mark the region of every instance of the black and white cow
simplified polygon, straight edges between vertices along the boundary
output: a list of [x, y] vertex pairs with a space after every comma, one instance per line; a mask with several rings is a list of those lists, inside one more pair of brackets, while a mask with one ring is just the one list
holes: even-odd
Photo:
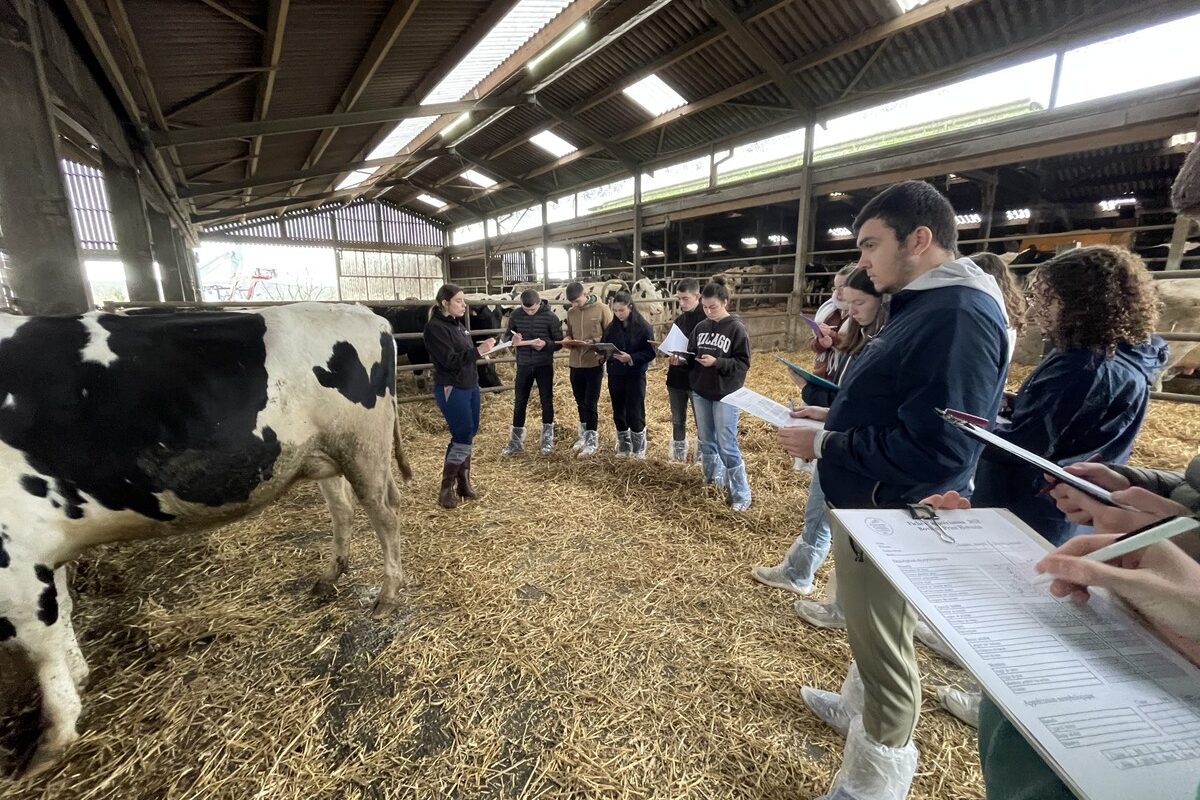
[[318, 480], [333, 517], [334, 557], [315, 587], [327, 593], [347, 567], [354, 499], [363, 506], [382, 545], [385, 575], [376, 610], [395, 607], [402, 576], [399, 529], [400, 493], [390, 468], [394, 458], [406, 481], [411, 475], [401, 444], [395, 401], [395, 348], [386, 322], [362, 307], [303, 302], [254, 312], [130, 315], [91, 313], [74, 317], [0, 317], [0, 643], [26, 651], [42, 690], [44, 730], [27, 771], [34, 774], [52, 765], [76, 736], [80, 689], [89, 672], [71, 626], [71, 606], [64, 566], [91, 545], [211, 529], [263, 509], [300, 480]]
[[[394, 334], [421, 334], [434, 306], [422, 306], [371, 305], [371, 311], [388, 320]], [[503, 309], [499, 306], [483, 306], [470, 309], [470, 321], [472, 330], [485, 330], [501, 328], [503, 324]], [[421, 364], [430, 363], [430, 357], [422, 338], [396, 339], [397, 354], [405, 356], [410, 364]], [[496, 387], [502, 383], [493, 364], [484, 362], [477, 367], [480, 387]], [[423, 370], [414, 370], [413, 374], [419, 385], [424, 383]], [[474, 337], [475, 341], [481, 341], [495, 334], [481, 334]]]

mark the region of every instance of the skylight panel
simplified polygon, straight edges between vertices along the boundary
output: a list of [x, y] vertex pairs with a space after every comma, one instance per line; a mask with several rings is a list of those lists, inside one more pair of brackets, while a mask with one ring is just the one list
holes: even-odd
[[489, 188], [496, 185], [497, 181], [482, 173], [474, 169], [469, 169], [461, 174], [462, 177], [474, 184], [482, 188]]
[[565, 156], [577, 150], [577, 147], [568, 142], [564, 139], [551, 131], [543, 131], [531, 137], [529, 141], [558, 158]]
[[417, 200], [430, 206], [439, 209], [447, 205], [447, 203], [443, 200], [427, 193], [423, 193], [417, 196]]
[[653, 74], [623, 89], [623, 93], [650, 113], [656, 117], [687, 104], [687, 100], [655, 74]]
[[929, 0], [894, 0], [901, 14], [906, 13], [929, 2]]
[[358, 170], [351, 173], [336, 185], [336, 190], [339, 191], [359, 185], [373, 174], [373, 170]]
[[740, 239], [741, 245], [748, 247], [753, 247], [757, 246], [758, 242], [757, 237], [753, 236], [747, 236]]
[[[461, 100], [485, 78], [571, 4], [572, 0], [519, 0], [509, 13], [488, 32], [480, 41], [420, 102], [424, 105]], [[436, 120], [438, 116], [423, 116], [401, 120], [368, 156], [368, 160], [395, 155], [410, 144]], [[359, 185], [373, 175], [374, 171], [364, 175], [356, 172], [344, 179], [336, 188], [343, 189]], [[463, 114], [451, 123], [447, 130], [459, 126], [469, 115]]]
[[527, 62], [526, 67], [530, 72], [535, 71], [538, 65], [545, 59], [558, 50], [567, 43], [581, 34], [587, 28], [587, 23], [585, 19], [572, 27], [568, 32], [561, 36], [551, 44], [536, 55]]
[[458, 101], [568, 6], [573, 0], [521, 0], [434, 88], [421, 102], [425, 104]]

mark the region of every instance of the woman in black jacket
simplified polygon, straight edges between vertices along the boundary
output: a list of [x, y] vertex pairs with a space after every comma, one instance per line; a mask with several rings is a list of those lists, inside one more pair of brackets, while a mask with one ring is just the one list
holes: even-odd
[[476, 361], [493, 347], [496, 339], [490, 338], [475, 347], [463, 321], [468, 308], [462, 290], [454, 284], [445, 284], [438, 291], [435, 298], [437, 304], [424, 328], [423, 339], [435, 369], [434, 394], [437, 403], [446, 420], [451, 433], [451, 441], [446, 451], [438, 503], [446, 508], [455, 508], [459, 498], [472, 499], [478, 497], [469, 482], [472, 442], [480, 423], [480, 394]]
[[631, 456], [642, 459], [646, 458], [645, 401], [647, 365], [656, 357], [650, 340], [653, 335], [652, 328], [636, 309], [630, 293], [623, 290], [616, 293], [611, 302], [614, 319], [605, 331], [602, 341], [617, 346], [607, 363], [608, 383], [618, 444], [617, 457]]

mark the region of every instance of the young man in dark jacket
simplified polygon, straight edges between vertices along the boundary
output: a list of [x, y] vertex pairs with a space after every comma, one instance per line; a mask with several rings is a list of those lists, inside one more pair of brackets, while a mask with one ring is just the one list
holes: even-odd
[[[891, 294], [889, 321], [846, 370], [821, 432], [803, 428], [780, 428], [779, 441], [792, 456], [818, 459], [818, 474], [829, 505], [836, 508], [899, 507], [951, 489], [967, 494], [982, 446], [949, 431], [933, 410], [948, 407], [993, 420], [1000, 405], [1007, 366], [1007, 321], [999, 286], [968, 259], [956, 259], [957, 235], [954, 209], [930, 184], [912, 181], [894, 185], [871, 200], [854, 221], [861, 262], [879, 292]], [[835, 520], [833, 526], [837, 579], [851, 647], [856, 659], [841, 695], [804, 688], [805, 703], [832, 726], [848, 731], [844, 761], [830, 794], [839, 797], [904, 797], [916, 772], [917, 752], [912, 740], [921, 704], [919, 675], [913, 647], [915, 613]]]
[[524, 451], [526, 409], [533, 384], [537, 384], [541, 406], [541, 426], [540, 453], [545, 456], [552, 452], [554, 443], [553, 364], [554, 353], [563, 337], [561, 323], [535, 289], [527, 289], [520, 294], [522, 306], [510, 313], [506, 334], [512, 340], [517, 362], [513, 416], [510, 439], [501, 452], [501, 456], [511, 456]]

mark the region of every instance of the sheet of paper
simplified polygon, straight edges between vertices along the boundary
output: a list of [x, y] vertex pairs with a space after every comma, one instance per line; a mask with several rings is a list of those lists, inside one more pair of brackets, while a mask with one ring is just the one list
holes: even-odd
[[1006, 510], [940, 511], [937, 523], [954, 542], [943, 541], [925, 521], [913, 520], [906, 510], [833, 510], [858, 544], [950, 646], [998, 705], [1080, 798], [1104, 799], [1154, 796], [1155, 800], [1194, 800], [1200, 775], [1200, 671], [1156, 638], [1120, 604], [1100, 591], [1084, 606], [1052, 597], [1047, 587], [1032, 584], [1033, 566], [1050, 546]]
[[790, 408], [770, 399], [750, 389], [744, 387], [722, 398], [721, 402], [734, 406], [777, 427], [808, 427], [816, 429], [823, 429], [823, 423], [814, 420], [798, 419], [790, 417]]
[[499, 351], [512, 347], [512, 340], [501, 342], [494, 345], [485, 355], [490, 356]]
[[677, 325], [672, 324], [668, 334], [658, 346], [659, 351], [670, 356], [673, 352], [686, 352], [688, 349], [688, 338]]

